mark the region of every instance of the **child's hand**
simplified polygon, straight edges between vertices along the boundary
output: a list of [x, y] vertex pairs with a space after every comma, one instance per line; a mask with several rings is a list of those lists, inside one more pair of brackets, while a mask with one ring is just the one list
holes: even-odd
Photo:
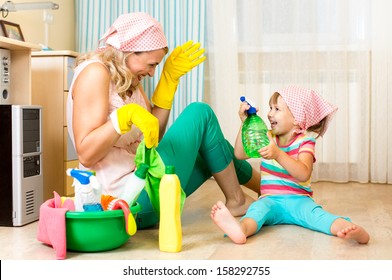
[[280, 154], [282, 151], [275, 143], [270, 132], [271, 131], [268, 131], [267, 136], [270, 141], [270, 144], [265, 147], [261, 148], [259, 151], [260, 156], [264, 158], [265, 159], [269, 159], [269, 160], [273, 159], [277, 159]]
[[[251, 106], [250, 106], [248, 102], [245, 101], [240, 104], [240, 108], [238, 113], [242, 123], [243, 122], [245, 121], [245, 120], [248, 116], [249, 115], [245, 112], [250, 109]], [[260, 111], [259, 110], [258, 106], [257, 108], [256, 106], [256, 112]]]
[[248, 116], [246, 112], [250, 107], [250, 105], [246, 102], [245, 101], [241, 103], [240, 104], [239, 112], [238, 113], [242, 123], [244, 122], [247, 117]]

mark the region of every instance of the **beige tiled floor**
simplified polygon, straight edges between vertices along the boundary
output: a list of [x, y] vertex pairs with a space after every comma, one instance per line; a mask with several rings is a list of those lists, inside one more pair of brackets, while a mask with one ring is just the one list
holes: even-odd
[[[365, 227], [371, 235], [371, 242], [366, 245], [360, 245], [296, 226], [284, 225], [263, 228], [259, 233], [249, 239], [246, 245], [235, 245], [229, 239], [224, 237], [222, 233], [211, 220], [209, 216], [212, 204], [223, 197], [214, 180], [209, 180], [200, 189], [187, 199], [182, 217], [183, 233], [183, 250], [178, 253], [168, 253], [160, 252], [158, 246], [158, 232], [157, 227], [138, 231], [126, 244], [119, 248], [111, 251], [95, 253], [67, 252], [67, 260], [129, 260], [133, 259], [138, 260], [234, 260], [238, 259], [247, 260], [253, 259], [276, 260], [392, 260], [392, 185], [350, 183], [346, 184], [338, 184], [322, 182], [313, 184], [315, 200], [330, 212], [351, 217], [352, 221]], [[52, 248], [36, 241], [37, 221], [22, 227], [0, 227], [0, 260], [55, 260], [55, 252]]]

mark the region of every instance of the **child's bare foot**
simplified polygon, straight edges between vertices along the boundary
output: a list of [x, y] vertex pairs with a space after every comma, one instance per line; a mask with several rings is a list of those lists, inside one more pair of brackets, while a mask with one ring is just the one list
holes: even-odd
[[230, 212], [222, 201], [218, 201], [211, 209], [211, 217], [217, 226], [221, 228], [223, 232], [227, 234], [232, 241], [237, 244], [242, 244], [246, 243], [246, 236], [242, 231], [241, 227], [239, 223]]
[[337, 232], [337, 236], [344, 239], [351, 239], [356, 241], [361, 244], [366, 244], [368, 243], [370, 238], [368, 233], [361, 227], [357, 225], [351, 225]]
[[254, 201], [254, 199], [248, 195], [246, 194], [244, 194], [244, 199], [241, 204], [237, 201], [231, 200], [227, 200], [226, 203], [226, 207], [234, 217], [236, 217], [243, 216], [246, 212], [248, 208]]

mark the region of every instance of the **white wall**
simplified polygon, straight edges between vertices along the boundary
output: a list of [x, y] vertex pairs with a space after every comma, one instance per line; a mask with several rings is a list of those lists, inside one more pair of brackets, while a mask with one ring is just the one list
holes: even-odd
[[[75, 51], [75, 21], [74, 0], [52, 0], [61, 7], [57, 10], [52, 10], [48, 11], [53, 15], [53, 22], [49, 25], [48, 40], [48, 46], [56, 50], [71, 50]], [[43, 18], [44, 10], [33, 10], [28, 11], [10, 12], [6, 18], [0, 17], [3, 20], [19, 24], [21, 28], [25, 41], [37, 44], [45, 44], [45, 26]], [[34, 2], [40, 2], [40, 0], [14, 0], [13, 3]], [[5, 0], [1, 0], [0, 5], [6, 2]]]

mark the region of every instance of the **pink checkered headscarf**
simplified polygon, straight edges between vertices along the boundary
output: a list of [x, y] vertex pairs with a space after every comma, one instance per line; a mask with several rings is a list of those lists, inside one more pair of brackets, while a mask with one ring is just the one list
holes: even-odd
[[131, 13], [122, 15], [117, 18], [109, 29], [105, 33], [100, 40], [109, 45], [121, 51], [134, 52], [151, 51], [167, 47], [167, 40], [164, 34], [162, 26], [156, 19], [145, 13], [138, 12], [136, 13]]
[[300, 132], [304, 132], [310, 127], [318, 123], [327, 116], [326, 127], [329, 123], [333, 117], [338, 108], [324, 100], [318, 93], [313, 90], [308, 89], [296, 86], [289, 86], [277, 91], [282, 97], [285, 102], [293, 115], [295, 120], [301, 128]]

